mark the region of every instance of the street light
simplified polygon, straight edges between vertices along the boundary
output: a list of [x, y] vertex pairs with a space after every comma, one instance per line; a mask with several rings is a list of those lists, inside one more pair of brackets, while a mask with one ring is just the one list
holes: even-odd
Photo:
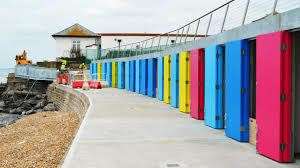
[[118, 44], [118, 54], [120, 54], [121, 46], [122, 39], [119, 39], [115, 38], [114, 41], [116, 41]]

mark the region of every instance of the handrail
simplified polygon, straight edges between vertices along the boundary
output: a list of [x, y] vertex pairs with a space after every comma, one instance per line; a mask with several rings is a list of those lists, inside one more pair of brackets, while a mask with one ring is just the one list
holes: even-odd
[[[101, 55], [100, 59], [114, 58], [136, 56], [144, 54], [148, 54], [158, 52], [177, 45], [181, 45], [187, 42], [196, 40], [199, 38], [205, 38], [211, 35], [217, 34], [222, 32], [236, 27], [241, 26], [248, 22], [248, 23], [257, 20], [254, 16], [248, 16], [252, 14], [251, 12], [249, 15], [249, 10], [256, 9], [255, 0], [232, 0], [227, 2], [214, 9], [178, 28], [168, 32], [160, 34], [156, 36], [139, 41], [109, 48], [102, 50], [105, 51], [109, 51], [105, 55]], [[262, 14], [258, 17], [265, 17], [265, 15], [269, 15], [276, 14], [276, 10], [280, 0], [273, 0], [273, 3], [267, 5], [270, 9], [271, 12]], [[291, 0], [291, 8], [300, 7], [300, 3], [299, 0]], [[231, 12], [237, 11], [236, 10], [240, 13], [233, 18], [228, 19], [230, 16]], [[239, 7], [232, 7], [236, 3], [246, 3]], [[271, 0], [266, 0], [262, 1], [256, 0], [257, 1], [267, 4]], [[217, 12], [222, 11], [220, 10], [224, 9], [224, 13], [219, 16]], [[239, 23], [236, 26], [236, 18], [241, 17]], [[218, 30], [216, 32], [212, 32], [213, 28]], [[267, 11], [269, 10], [265, 7], [262, 8]], [[221, 20], [215, 23], [216, 18], [217, 19]], [[206, 29], [201, 32], [201, 28]], [[175, 40], [170, 39], [175, 36]], [[206, 24], [205, 19], [209, 20]], [[214, 25], [214, 24], [222, 23], [219, 25]], [[194, 26], [196, 30], [192, 30]], [[250, 5], [254, 5], [253, 7]], [[105, 52], [101, 52], [102, 54]]]

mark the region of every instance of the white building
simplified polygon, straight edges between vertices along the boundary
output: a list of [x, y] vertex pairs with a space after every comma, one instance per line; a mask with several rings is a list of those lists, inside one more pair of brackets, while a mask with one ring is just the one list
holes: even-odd
[[[70, 57], [74, 56], [74, 51], [81, 51], [81, 53], [88, 56], [92, 55], [96, 58], [98, 49], [103, 49], [115, 47], [120, 43], [121, 45], [135, 42], [147, 39], [156, 36], [161, 35], [157, 33], [95, 33], [84, 27], [79, 24], [75, 24], [51, 36], [56, 40], [56, 53], [58, 57]], [[163, 35], [162, 35], [162, 41], [168, 37]]]

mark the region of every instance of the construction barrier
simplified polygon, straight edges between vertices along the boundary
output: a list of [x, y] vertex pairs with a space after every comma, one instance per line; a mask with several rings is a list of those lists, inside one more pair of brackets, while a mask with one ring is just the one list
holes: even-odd
[[159, 57], [158, 60], [158, 66], [157, 64], [158, 70], [157, 68], [158, 72], [157, 74], [158, 76], [157, 78], [158, 82], [158, 99], [161, 101], [165, 100], [164, 99], [164, 59], [163, 57]]
[[170, 87], [171, 92], [170, 97], [170, 105], [173, 107], [178, 108], [179, 100], [179, 54], [177, 53], [173, 53], [171, 56], [171, 65], [170, 72], [171, 76]]
[[224, 56], [224, 46], [219, 45], [215, 45], [209, 47], [205, 49], [205, 93], [204, 114], [205, 124], [210, 127], [220, 129], [224, 128], [224, 120], [223, 97], [223, 88]]
[[180, 56], [179, 61], [180, 62], [179, 71], [179, 109], [181, 112], [188, 113], [190, 112], [190, 62], [189, 57], [190, 53], [187, 51], [182, 51], [184, 52], [180, 52]]
[[204, 118], [204, 58], [205, 54], [204, 49], [196, 49], [191, 51], [191, 55], [190, 58], [191, 62], [190, 66], [191, 76], [191, 99], [190, 116], [195, 119], [199, 120], [203, 120]]
[[157, 59], [155, 58], [151, 58], [149, 59], [148, 60], [148, 69], [147, 73], [148, 72], [147, 76], [148, 78], [147, 82], [148, 80], [147, 89], [147, 95], [150, 97], [154, 97], [152, 98], [156, 97], [157, 80]]

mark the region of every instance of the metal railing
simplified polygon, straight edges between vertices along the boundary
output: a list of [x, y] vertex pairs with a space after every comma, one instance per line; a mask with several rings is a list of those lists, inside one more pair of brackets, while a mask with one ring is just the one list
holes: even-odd
[[15, 68], [15, 76], [18, 77], [31, 79], [36, 80], [40, 80], [53, 81], [57, 76], [57, 69], [55, 68], [47, 68], [30, 65], [16, 65]]
[[217, 34], [221, 33], [224, 31], [228, 30], [254, 22], [264, 18], [270, 15], [283, 12], [300, 7], [300, 0], [230, 0], [230, 1], [192, 21], [176, 29], [166, 33], [140, 41], [115, 47], [102, 50], [100, 59], [118, 58], [125, 57], [136, 56], [140, 55], [153, 53], [162, 51], [175, 46], [182, 45], [186, 44], [186, 43]]

